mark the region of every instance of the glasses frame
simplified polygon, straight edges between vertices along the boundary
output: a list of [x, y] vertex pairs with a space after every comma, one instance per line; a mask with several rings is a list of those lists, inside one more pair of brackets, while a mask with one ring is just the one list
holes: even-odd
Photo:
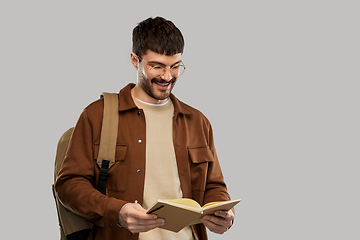
[[[173, 65], [169, 67], [161, 66], [149, 66], [149, 63], [141, 58], [142, 57], [137, 56], [139, 62], [140, 64], [140, 61], [144, 62], [146, 66], [147, 66], [150, 71], [156, 67], [161, 67], [163, 69], [163, 73], [157, 76], [163, 77], [161, 76], [164, 76], [167, 70], [169, 69], [171, 76], [175, 77], [171, 74], [171, 70], [176, 66], [179, 65], [183, 67], [184, 69], [181, 74], [180, 73], [177, 77], [180, 77], [185, 71], [186, 67], [182, 61]], [[159, 65], [165, 65], [160, 63]]]

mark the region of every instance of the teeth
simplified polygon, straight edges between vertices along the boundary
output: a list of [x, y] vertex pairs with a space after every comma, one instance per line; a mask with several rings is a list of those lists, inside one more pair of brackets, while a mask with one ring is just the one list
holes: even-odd
[[161, 86], [167, 86], [171, 83], [163, 83], [165, 84], [155, 83]]

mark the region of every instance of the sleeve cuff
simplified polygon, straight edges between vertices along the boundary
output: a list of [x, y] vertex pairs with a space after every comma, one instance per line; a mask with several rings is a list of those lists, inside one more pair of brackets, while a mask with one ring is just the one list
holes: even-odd
[[118, 222], [119, 213], [121, 208], [128, 202], [120, 200], [114, 198], [110, 198], [109, 201], [108, 206], [106, 210], [105, 219], [104, 224], [111, 227], [115, 226], [119, 226], [121, 227]]

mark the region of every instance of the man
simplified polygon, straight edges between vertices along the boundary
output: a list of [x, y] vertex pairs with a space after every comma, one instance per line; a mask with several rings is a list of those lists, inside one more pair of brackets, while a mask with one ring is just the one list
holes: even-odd
[[103, 106], [103, 99], [96, 101], [85, 108], [79, 119], [74, 131], [67, 155], [56, 183], [56, 190], [60, 199], [64, 205], [93, 222], [96, 226], [92, 231], [89, 239], [139, 239], [143, 240], [154, 239], [207, 239], [205, 226], [212, 232], [222, 234], [230, 228], [234, 219], [233, 211], [219, 211], [212, 215], [203, 216], [202, 224], [186, 227], [177, 234], [157, 227], [164, 225], [164, 219], [157, 218], [156, 214], [146, 214], [146, 209], [159, 199], [192, 198], [202, 205], [214, 201], [230, 200], [217, 157], [210, 123], [199, 111], [179, 101], [171, 92], [176, 82], [186, 68], [181, 60], [184, 46], [184, 39], [179, 29], [170, 21], [159, 17], [146, 19], [133, 29], [133, 51], [130, 59], [137, 72], [137, 83], [128, 85], [119, 92], [119, 127], [116, 151], [116, 162], [109, 171], [106, 196], [96, 190], [99, 171], [95, 160], [99, 146]]

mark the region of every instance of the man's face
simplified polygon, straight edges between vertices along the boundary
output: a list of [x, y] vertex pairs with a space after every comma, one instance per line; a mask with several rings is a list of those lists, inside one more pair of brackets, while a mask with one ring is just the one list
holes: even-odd
[[[181, 53], [170, 56], [159, 54], [151, 51], [147, 51], [146, 55], [142, 56], [140, 63], [138, 65], [138, 83], [146, 94], [152, 98], [159, 101], [167, 99], [170, 95], [173, 88], [176, 82], [177, 78], [171, 75], [169, 68], [181, 62]], [[164, 67], [168, 68], [163, 75], [154, 74], [155, 72], [152, 67]]]

